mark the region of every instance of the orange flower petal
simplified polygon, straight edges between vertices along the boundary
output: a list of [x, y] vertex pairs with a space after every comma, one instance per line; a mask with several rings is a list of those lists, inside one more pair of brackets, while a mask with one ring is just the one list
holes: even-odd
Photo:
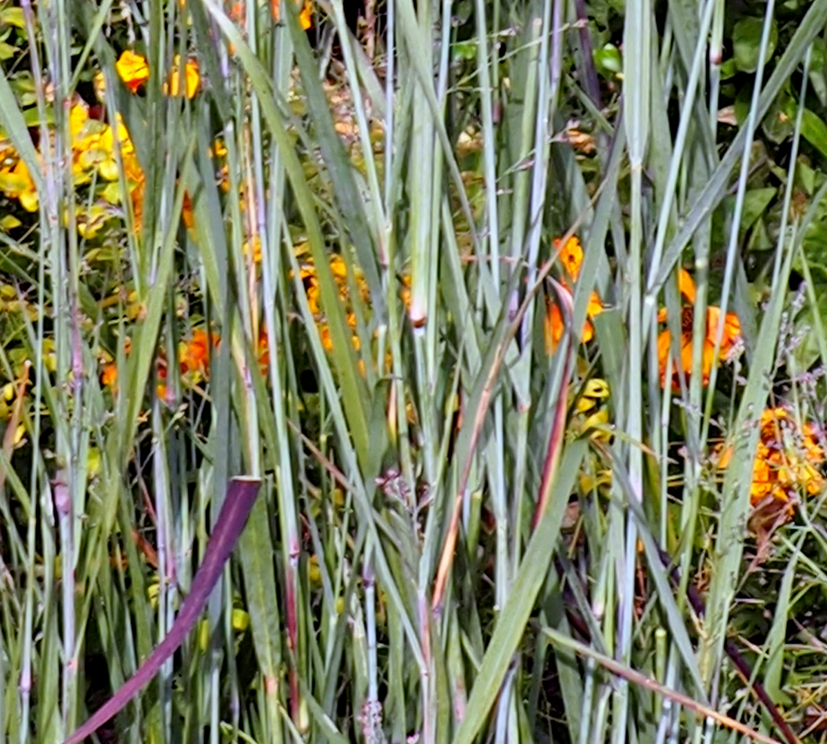
[[[721, 342], [721, 355], [725, 357], [741, 336], [741, 326], [738, 317], [733, 313], [727, 313], [724, 319], [724, 324]], [[720, 320], [721, 309], [715, 305], [708, 308], [707, 323], [707, 338], [710, 343], [714, 344]]]
[[558, 257], [570, 279], [574, 281], [578, 278], [583, 259], [583, 250], [579, 240], [576, 236], [572, 236], [563, 244], [559, 239], [555, 239], [554, 244], [555, 248], [558, 252]]
[[113, 387], [116, 385], [117, 381], [118, 372], [116, 364], [112, 363], [104, 366], [101, 372], [100, 378], [101, 384], [107, 387]]
[[660, 374], [661, 386], [665, 388], [665, 381], [669, 357], [670, 356], [671, 336], [669, 330], [664, 330], [659, 334], [657, 344], [657, 350]]
[[679, 272], [679, 289], [682, 295], [686, 298], [688, 302], [694, 304], [696, 295], [696, 290], [692, 277], [686, 269], [681, 268]]
[[555, 350], [561, 339], [565, 329], [562, 314], [557, 304], [550, 299], [547, 299], [547, 312], [544, 321], [545, 340], [546, 352], [551, 353]]

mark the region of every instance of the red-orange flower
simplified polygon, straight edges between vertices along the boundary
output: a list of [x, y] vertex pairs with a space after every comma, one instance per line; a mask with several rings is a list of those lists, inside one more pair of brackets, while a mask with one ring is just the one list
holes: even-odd
[[182, 207], [182, 219], [186, 227], [190, 230], [194, 229], [195, 222], [194, 205], [189, 193], [185, 190]]
[[118, 372], [116, 363], [113, 362], [105, 364], [102, 368], [100, 376], [100, 381], [102, 385], [114, 389], [117, 383]]
[[220, 340], [216, 333], [209, 334], [203, 329], [195, 329], [189, 342], [182, 342], [179, 346], [179, 366], [181, 374], [195, 373], [205, 378], [209, 377], [209, 363], [211, 347], [217, 347]]
[[[672, 389], [677, 392], [680, 388], [681, 375], [688, 375], [692, 367], [693, 348], [692, 343], [694, 316], [694, 310], [691, 304], [685, 304], [681, 312], [681, 335], [679, 347], [679, 357], [673, 355], [671, 332], [667, 329], [662, 330], [658, 337], [658, 356], [661, 387], [665, 387], [669, 359], [672, 354]], [[706, 327], [701, 360], [701, 369], [703, 386], [708, 384], [712, 368], [715, 363], [715, 340], [721, 315], [720, 307], [710, 306], [707, 308]], [[735, 348], [741, 338], [741, 328], [739, 319], [733, 312], [725, 315], [720, 350], [720, 357], [725, 359]], [[681, 293], [688, 303], [693, 303], [695, 298], [695, 288], [693, 280], [686, 270], [680, 269], [679, 284]], [[661, 308], [658, 317], [659, 323], [665, 323], [667, 319], [667, 309]]]
[[262, 325], [259, 332], [258, 349], [258, 360], [262, 374], [265, 373], [269, 365], [270, 360], [269, 341], [266, 328]]

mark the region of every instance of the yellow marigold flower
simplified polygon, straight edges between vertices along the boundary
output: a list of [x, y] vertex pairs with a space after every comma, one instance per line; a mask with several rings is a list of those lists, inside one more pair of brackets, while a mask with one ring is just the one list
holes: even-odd
[[315, 268], [313, 265], [303, 265], [300, 270], [300, 274], [311, 313], [315, 316], [320, 315], [321, 311], [320, 306], [320, 290]]
[[575, 402], [575, 410], [580, 413], [585, 413], [594, 409], [601, 405], [610, 395], [610, 389], [607, 381], [601, 378], [591, 378], [586, 383], [579, 398]]
[[238, 632], [245, 632], [249, 626], [250, 620], [249, 614], [243, 608], [233, 608], [231, 615], [232, 628]]
[[25, 210], [31, 212], [37, 211], [39, 202], [34, 182], [24, 161], [20, 159], [12, 166], [0, 168], [0, 192], [5, 193], [8, 197], [17, 199]]
[[130, 50], [125, 50], [116, 63], [116, 69], [120, 78], [129, 90], [135, 93], [148, 81], [150, 73], [148, 64], [146, 58]]
[[[199, 67], [196, 61], [192, 60], [187, 60], [184, 67], [185, 89], [185, 94], [188, 99], [192, 99], [198, 91], [200, 83]], [[171, 70], [168, 83], [164, 85], [164, 93], [173, 97], [176, 97], [182, 94], [181, 77], [181, 56], [176, 54], [174, 58], [172, 70]]]
[[143, 179], [143, 174], [139, 164], [127, 129], [123, 122], [122, 118], [118, 115], [115, 128], [103, 123], [98, 134], [83, 141], [78, 142], [77, 149], [82, 149], [79, 159], [80, 164], [85, 168], [96, 167], [102, 178], [109, 181], [117, 181], [119, 172], [115, 142], [116, 138], [122, 159], [127, 180], [133, 184]]
[[[687, 304], [681, 310], [681, 334], [679, 350], [679, 358], [672, 356], [672, 389], [676, 391], [680, 390], [681, 375], [687, 376], [691, 370], [693, 351], [692, 342], [694, 318], [693, 306]], [[714, 363], [715, 340], [721, 313], [720, 307], [710, 305], [707, 309], [706, 329], [703, 345], [701, 363], [702, 382], [705, 387], [708, 383]], [[741, 328], [739, 318], [733, 313], [727, 313], [725, 317], [720, 349], [720, 357], [725, 359], [736, 346], [741, 336]], [[672, 347], [672, 339], [669, 329], [664, 329], [658, 336], [657, 346], [661, 387], [666, 387], [666, 375]], [[682, 295], [689, 304], [695, 301], [695, 286], [690, 274], [682, 268], [679, 274], [679, 287]], [[665, 323], [667, 318], [666, 308], [659, 310], [658, 319], [660, 323]]]
[[75, 140], [75, 159], [74, 170], [76, 174], [82, 174], [96, 169], [103, 179], [109, 181], [114, 181], [118, 179], [118, 167], [116, 157], [112, 143], [112, 134], [110, 125], [95, 122], [98, 126], [84, 136]]
[[77, 221], [77, 229], [82, 238], [89, 239], [93, 239], [110, 217], [111, 213], [104, 205], [99, 202], [95, 202], [87, 207], [85, 206], [78, 210]]
[[585, 384], [573, 402], [572, 416], [569, 425], [569, 430], [571, 434], [578, 436], [587, 434], [592, 440], [609, 442], [613, 434], [610, 424], [610, 411], [607, 403], [610, 396], [610, 390], [608, 382], [601, 378], [591, 378]]
[[[114, 142], [116, 137], [123, 156], [130, 155], [134, 155], [135, 151], [127, 128], [120, 113], [116, 115], [116, 128], [108, 127], [106, 131], [102, 136], [103, 144], [110, 151], [114, 149]], [[127, 174], [131, 177], [133, 174]]]
[[[119, 113], [114, 126], [104, 125], [95, 147], [81, 155], [82, 162], [90, 167], [94, 164], [103, 179], [113, 182], [117, 180], [119, 171], [117, 155], [119, 149], [127, 185], [128, 195], [132, 205], [136, 228], [140, 229], [143, 202], [144, 176], [128, 131]], [[120, 203], [121, 197], [119, 190], [104, 189], [102, 195], [108, 203]]]
[[83, 101], [78, 101], [71, 108], [69, 117], [70, 133], [73, 139], [73, 147], [74, 141], [81, 133], [85, 125], [89, 118], [88, 113], [88, 107]]

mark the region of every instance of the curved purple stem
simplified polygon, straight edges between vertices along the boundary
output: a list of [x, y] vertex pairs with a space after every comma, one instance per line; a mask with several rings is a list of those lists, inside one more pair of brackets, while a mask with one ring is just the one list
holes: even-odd
[[157, 673], [168, 658], [180, 647], [197, 620], [223, 570], [246, 523], [260, 486], [258, 479], [244, 477], [231, 479], [226, 497], [205, 553], [204, 559], [192, 582], [190, 593], [185, 600], [169, 632], [134, 675], [99, 709], [81, 726], [65, 740], [62, 744], [79, 744], [119, 712]]

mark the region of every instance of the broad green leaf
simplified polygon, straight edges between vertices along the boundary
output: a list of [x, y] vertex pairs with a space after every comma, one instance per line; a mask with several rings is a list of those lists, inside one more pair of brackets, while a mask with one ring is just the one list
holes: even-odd
[[[743, 72], [755, 72], [758, 62], [762, 33], [764, 22], [763, 18], [749, 17], [736, 22], [733, 32], [733, 54], [737, 68]], [[778, 40], [778, 33], [776, 25], [773, 19], [767, 51], [767, 60], [772, 59]]]
[[[779, 145], [793, 134], [795, 118], [790, 116], [789, 107], [791, 103], [794, 111], [795, 105], [791, 100], [789, 94], [785, 91], [776, 100], [762, 122], [762, 130], [769, 140]], [[745, 116], [748, 111], [748, 101], [746, 111], [738, 112]], [[739, 116], [738, 120], [740, 124], [744, 120]]]
[[805, 109], [803, 113], [801, 127], [801, 135], [827, 159], [827, 124], [817, 115], [809, 109]]
[[824, 70], [827, 69], [827, 43], [822, 37], [818, 37], [812, 44], [811, 59], [811, 63], [809, 69], [809, 81], [822, 107], [827, 107], [827, 77]]
[[764, 213], [777, 192], [776, 187], [765, 187], [750, 190], [746, 193], [743, 208], [740, 228], [742, 234], [749, 230]]
[[606, 77], [613, 78], [623, 70], [623, 59], [616, 45], [607, 42], [602, 48], [594, 50], [593, 55], [596, 67]]

